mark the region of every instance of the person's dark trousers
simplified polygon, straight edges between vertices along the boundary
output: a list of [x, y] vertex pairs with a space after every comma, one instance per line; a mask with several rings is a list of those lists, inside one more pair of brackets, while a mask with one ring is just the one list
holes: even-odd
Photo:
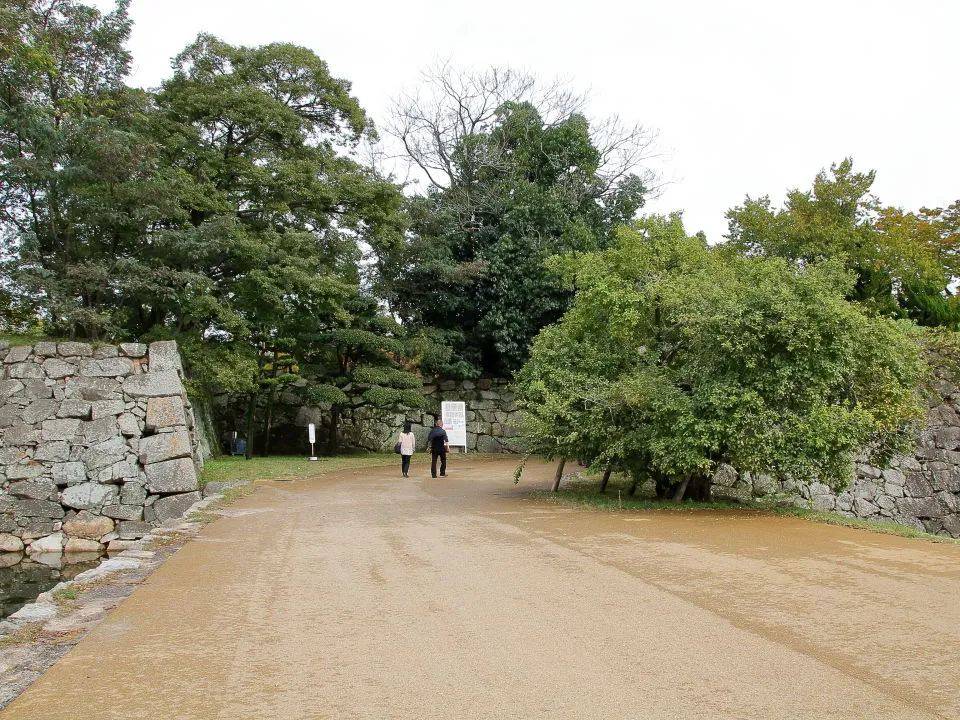
[[402, 455], [402, 474], [407, 475], [409, 471], [411, 459], [411, 455]]
[[440, 459], [440, 475], [444, 475], [446, 472], [446, 457], [447, 453], [444, 451], [442, 452], [432, 452], [432, 456], [431, 473], [432, 477], [437, 477], [437, 460]]

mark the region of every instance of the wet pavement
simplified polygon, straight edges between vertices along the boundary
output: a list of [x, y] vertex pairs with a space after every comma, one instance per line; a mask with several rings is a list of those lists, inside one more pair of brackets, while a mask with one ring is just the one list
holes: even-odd
[[[407, 480], [395, 468], [347, 471], [316, 480], [259, 483], [255, 494], [239, 501], [172, 557], [58, 663], [0, 715], [1, 720], [132, 718], [225, 719], [392, 718], [960, 718], [960, 548], [750, 512], [592, 512], [559, 507], [522, 497], [513, 485], [511, 460], [477, 461], [453, 456], [449, 478], [432, 479], [417, 465]], [[552, 466], [529, 467], [520, 488], [550, 485]]]

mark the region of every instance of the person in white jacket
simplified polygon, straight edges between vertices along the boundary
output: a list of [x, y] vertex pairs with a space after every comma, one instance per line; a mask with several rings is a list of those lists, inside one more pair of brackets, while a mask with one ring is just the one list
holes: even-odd
[[411, 458], [415, 450], [415, 436], [411, 429], [412, 425], [410, 421], [405, 421], [403, 432], [399, 434], [398, 442], [400, 446], [401, 462], [401, 468], [403, 477], [409, 477], [409, 471]]

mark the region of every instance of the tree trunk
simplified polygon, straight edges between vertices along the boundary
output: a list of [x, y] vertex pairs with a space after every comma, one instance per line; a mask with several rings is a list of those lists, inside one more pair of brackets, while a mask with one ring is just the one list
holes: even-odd
[[257, 397], [257, 392], [251, 392], [249, 396], [247, 415], [247, 443], [245, 457], [248, 460], [252, 458], [253, 450], [253, 435], [255, 431], [255, 413]]
[[602, 495], [604, 493], [607, 487], [612, 470], [612, 463], [608, 463], [605, 469], [604, 473], [602, 477], [600, 486], [599, 491]]
[[631, 473], [631, 484], [628, 490], [628, 496], [633, 497], [637, 490], [640, 483], [640, 477], [639, 473]]
[[554, 481], [552, 488], [552, 492], [558, 492], [560, 484], [566, 459], [562, 458], [559, 463], [556, 470]]
[[332, 405], [330, 413], [330, 424], [328, 438], [327, 450], [329, 455], [336, 455], [339, 449], [338, 438], [338, 433], [340, 418], [340, 408], [336, 405]]
[[673, 502], [680, 502], [683, 498], [690, 480], [690, 474], [687, 474], [674, 493], [673, 498]]
[[268, 395], [267, 402], [265, 426], [265, 431], [263, 455], [265, 456], [269, 456], [271, 439], [272, 417], [274, 406], [275, 396], [275, 392], [272, 388]]

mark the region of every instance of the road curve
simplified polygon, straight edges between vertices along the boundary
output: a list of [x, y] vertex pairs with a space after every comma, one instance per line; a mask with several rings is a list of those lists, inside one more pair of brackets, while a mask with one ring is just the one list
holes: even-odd
[[[0, 714], [1, 720], [214, 719], [551, 718], [765, 718], [960, 718], [960, 548], [748, 512], [600, 513], [560, 508], [525, 498], [513, 487], [511, 460], [480, 461], [454, 456], [449, 478], [432, 480], [418, 466], [407, 480], [395, 468], [353, 470], [311, 480], [263, 483], [172, 557], [52, 669]], [[535, 465], [519, 488], [548, 485], [553, 468]]]

